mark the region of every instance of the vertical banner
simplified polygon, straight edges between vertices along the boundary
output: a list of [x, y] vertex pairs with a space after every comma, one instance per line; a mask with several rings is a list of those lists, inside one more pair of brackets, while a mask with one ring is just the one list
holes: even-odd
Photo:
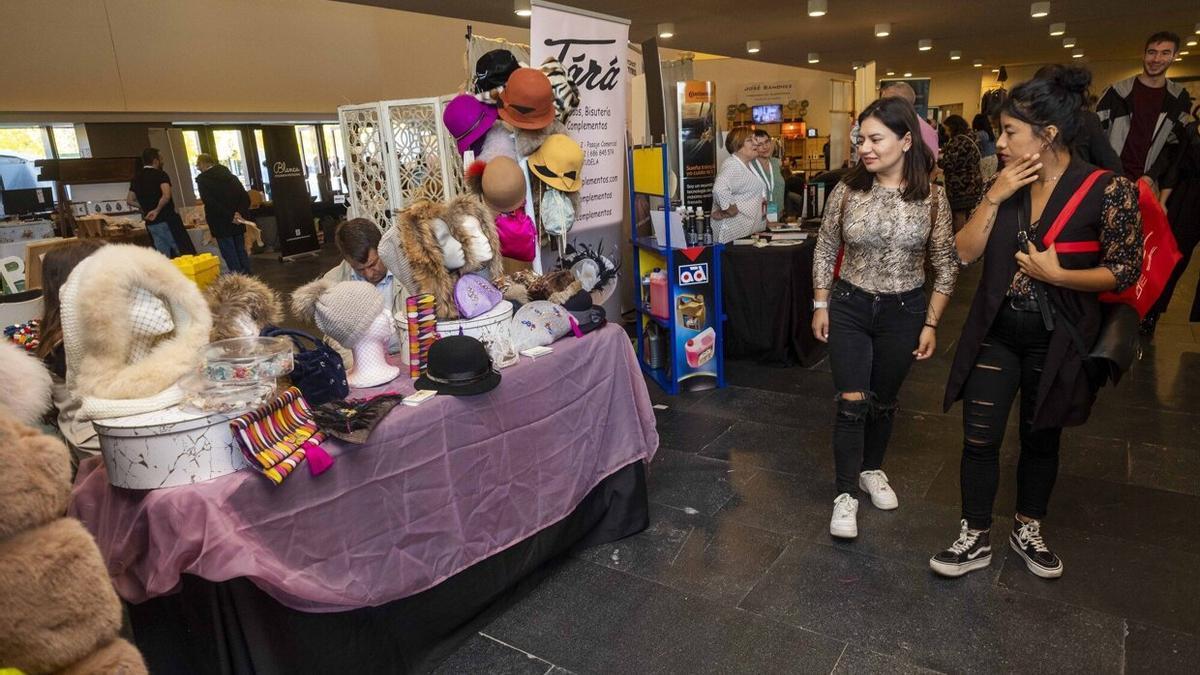
[[676, 341], [672, 347], [672, 362], [677, 370], [679, 380], [683, 381], [697, 377], [718, 377], [718, 368], [721, 356], [718, 352], [717, 325], [716, 286], [713, 277], [715, 273], [713, 255], [717, 248], [709, 246], [678, 251], [669, 283], [674, 287], [675, 307], [671, 309], [676, 331]]
[[580, 91], [580, 104], [567, 121], [568, 134], [584, 149], [583, 185], [580, 191], [580, 209], [576, 216], [573, 232], [624, 221], [626, 111], [629, 21], [541, 1], [532, 0], [530, 64], [537, 68], [547, 57], [554, 57], [562, 63]]
[[712, 190], [717, 171], [715, 146], [716, 126], [714, 113], [715, 99], [715, 83], [702, 81], [677, 82], [680, 159], [679, 174], [682, 178], [683, 205], [687, 207], [701, 207], [706, 213], [712, 210]]
[[285, 259], [318, 251], [320, 247], [317, 239], [312, 212], [312, 202], [308, 190], [294, 126], [263, 126], [263, 134], [272, 199], [277, 227], [281, 258]]

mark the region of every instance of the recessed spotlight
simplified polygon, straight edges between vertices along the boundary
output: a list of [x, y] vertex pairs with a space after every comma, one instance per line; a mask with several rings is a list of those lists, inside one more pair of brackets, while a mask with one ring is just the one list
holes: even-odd
[[993, 73], [997, 73], [997, 75], [1000, 71], [999, 68], [994, 68], [990, 71]]
[[746, 49], [748, 53], [753, 54], [759, 53], [761, 49], [761, 45], [760, 41], [748, 41], [746, 44]]
[[1085, 54], [1083, 50], [1079, 49], [1072, 52], [1072, 58], [1083, 58]]
[[1179, 51], [1177, 55], [1180, 56], [1189, 55], [1191, 51], [1187, 50], [1182, 50], [1184, 51]]
[[1066, 28], [1066, 24], [1061, 22], [1050, 24], [1049, 31], [1049, 36], [1061, 36], [1065, 34]]
[[807, 62], [810, 64], [815, 64], [820, 62], [820, 58], [819, 53], [815, 52], [809, 52], [807, 58]]
[[852, 63], [852, 69], [855, 70], [865, 67], [865, 62], [859, 61], [855, 61], [853, 62]]
[[957, 61], [961, 59], [961, 51], [957, 50], [951, 50], [949, 53], [949, 59], [952, 61]]
[[1199, 22], [1195, 25], [1194, 32], [1196, 34], [1200, 34], [1200, 22]]
[[827, 0], [808, 0], [808, 15], [811, 17], [819, 17], [824, 16], [827, 12]]
[[979, 59], [976, 59], [973, 63], [973, 67], [977, 68], [982, 67], [983, 63], [983, 61]]
[[675, 33], [675, 27], [673, 23], [661, 23], [657, 25], [658, 38], [668, 39], [673, 37]]
[[904, 77], [909, 78], [907, 77], [912, 77], [912, 72], [905, 72], [904, 75]]
[[1200, 44], [1197, 39], [1193, 38], [1187, 40], [1186, 45], [1187, 47], [1198, 46], [1199, 43]]
[[895, 71], [889, 70], [885, 72], [887, 76], [893, 76], [895, 75]]
[[1042, 18], [1049, 15], [1051, 3], [1049, 2], [1033, 2], [1030, 7], [1031, 17], [1034, 18]]
[[1077, 43], [1076, 38], [1072, 37], [1065, 37], [1062, 42], [1063, 48], [1071, 48], [1075, 47]]
[[919, 51], [928, 51], [932, 49], [932, 39], [920, 39], [918, 43], [918, 47]]
[[886, 37], [890, 35], [891, 31], [891, 23], [879, 23], [875, 25], [874, 32], [876, 37]]
[[531, 16], [530, 0], [514, 0], [514, 12], [517, 16], [526, 17]]

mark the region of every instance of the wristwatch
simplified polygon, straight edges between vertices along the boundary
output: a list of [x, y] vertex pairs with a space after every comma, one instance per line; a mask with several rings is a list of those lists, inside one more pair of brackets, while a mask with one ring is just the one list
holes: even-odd
[[813, 300], [812, 307], [814, 311], [818, 309], [826, 309], [830, 306], [828, 301]]

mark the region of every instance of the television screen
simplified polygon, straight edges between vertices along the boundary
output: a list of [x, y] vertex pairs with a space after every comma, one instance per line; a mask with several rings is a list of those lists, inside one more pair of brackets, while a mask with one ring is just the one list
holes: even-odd
[[752, 119], [755, 124], [759, 124], [778, 123], [782, 122], [782, 105], [777, 104], [775, 105], [766, 105], [754, 106], [752, 109]]
[[0, 201], [3, 205], [4, 215], [13, 216], [26, 215], [51, 211], [55, 207], [52, 188], [29, 188], [29, 189], [0, 190]]
[[814, 138], [818, 137], [818, 130], [815, 128], [807, 128], [807, 136], [810, 138]]

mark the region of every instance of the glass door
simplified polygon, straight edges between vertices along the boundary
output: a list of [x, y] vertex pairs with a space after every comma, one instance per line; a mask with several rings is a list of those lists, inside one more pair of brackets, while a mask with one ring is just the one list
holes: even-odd
[[305, 170], [307, 187], [310, 195], [314, 200], [321, 200], [320, 177], [323, 172], [318, 139], [318, 131], [316, 125], [297, 125], [295, 129], [301, 158]]
[[336, 124], [322, 124], [321, 128], [323, 136], [325, 156], [332, 190], [335, 196], [340, 195], [344, 197], [347, 192], [347, 180], [340, 126]]
[[247, 165], [247, 155], [243, 142], [242, 132], [238, 129], [215, 129], [212, 131], [216, 161], [223, 165], [241, 181], [244, 188], [251, 185], [251, 178], [249, 169]]

